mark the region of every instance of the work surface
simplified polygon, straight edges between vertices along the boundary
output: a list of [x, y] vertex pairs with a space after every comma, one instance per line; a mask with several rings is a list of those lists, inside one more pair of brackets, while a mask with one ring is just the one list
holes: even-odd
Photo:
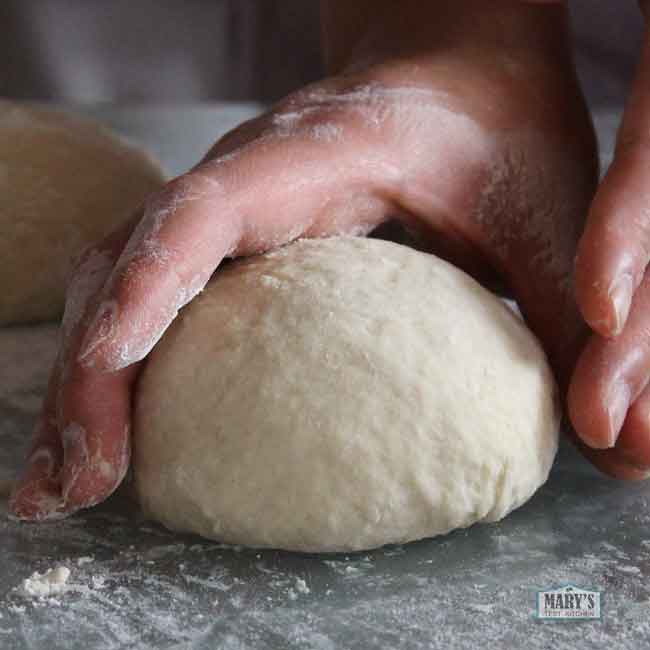
[[[33, 525], [8, 522], [0, 505], [0, 646], [3, 650], [117, 648], [275, 649], [284, 648], [446, 648], [642, 648], [650, 637], [650, 484], [625, 484], [600, 477], [567, 444], [561, 450], [549, 481], [530, 502], [499, 524], [480, 525], [439, 538], [360, 554], [321, 556], [238, 549], [170, 533], [141, 519], [125, 499], [118, 499], [59, 523]], [[56, 344], [56, 327], [0, 328], [0, 480], [11, 476], [28, 438], [43, 392]], [[242, 105], [168, 109], [92, 109], [93, 113], [159, 155], [172, 175], [194, 163], [222, 131], [254, 113], [255, 107]], [[569, 584], [602, 592], [602, 621], [540, 621], [535, 619], [536, 592]], [[26, 598], [16, 590], [31, 573], [60, 565], [70, 568], [70, 591], [48, 598]], [[604, 114], [598, 118], [606, 163], [611, 155], [614, 115]]]

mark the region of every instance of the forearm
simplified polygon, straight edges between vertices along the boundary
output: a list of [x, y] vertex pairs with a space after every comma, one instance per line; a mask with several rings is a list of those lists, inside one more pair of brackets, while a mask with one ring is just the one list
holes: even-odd
[[332, 74], [340, 72], [351, 64], [389, 56], [398, 57], [411, 54], [425, 55], [442, 47], [454, 47], [458, 41], [466, 42], [466, 33], [473, 33], [484, 46], [491, 41], [495, 50], [548, 49], [549, 40], [566, 43], [566, 37], [557, 38], [558, 14], [568, 23], [567, 11], [564, 0], [442, 0], [355, 0], [321, 0], [322, 38], [323, 52], [327, 71]]
[[418, 0], [358, 0], [351, 2], [344, 0], [321, 0], [321, 15], [323, 54], [327, 68], [330, 72], [338, 72], [351, 61], [380, 48], [388, 48], [408, 39], [413, 46], [422, 40], [422, 35], [426, 33], [431, 36], [443, 5], [448, 5], [447, 1], [425, 2]]

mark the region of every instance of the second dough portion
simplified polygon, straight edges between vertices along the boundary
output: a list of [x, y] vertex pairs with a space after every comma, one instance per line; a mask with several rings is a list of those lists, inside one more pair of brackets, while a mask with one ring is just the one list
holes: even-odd
[[115, 229], [130, 217], [148, 194], [162, 186], [164, 179], [161, 167], [146, 154], [116, 137], [92, 121], [45, 108], [0, 101], [0, 275], [0, 325], [55, 320], [63, 311], [66, 280], [73, 257], [86, 247]]
[[559, 415], [554, 382], [541, 347], [522, 322], [500, 301], [464, 273], [436, 258], [390, 242], [345, 237], [298, 242], [273, 253], [235, 263], [218, 273], [205, 292], [184, 309], [150, 356], [136, 396], [134, 469], [138, 496], [146, 512], [172, 529], [193, 532], [229, 543], [304, 551], [344, 551], [365, 549], [437, 535], [480, 521], [496, 521], [527, 500], [546, 479], [556, 451]]

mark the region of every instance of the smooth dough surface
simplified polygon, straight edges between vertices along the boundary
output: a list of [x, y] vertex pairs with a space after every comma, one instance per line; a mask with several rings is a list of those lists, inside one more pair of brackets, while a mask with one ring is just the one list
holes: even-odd
[[142, 377], [136, 401], [135, 472], [137, 495], [146, 513], [171, 528], [235, 544], [315, 552], [360, 550], [437, 535], [481, 521], [496, 521], [527, 500], [546, 479], [557, 449], [559, 415], [555, 385], [544, 354], [533, 335], [503, 303], [458, 269], [432, 256], [386, 241], [344, 237], [321, 240], [302, 240], [273, 253], [237, 262], [221, 271], [202, 294], [183, 311], [155, 349]]
[[162, 185], [164, 177], [160, 166], [144, 153], [123, 141], [92, 121], [41, 107], [0, 101], [0, 261], [0, 325], [53, 320], [63, 313], [66, 282], [73, 258], [87, 246], [100, 239], [129, 218], [147, 195]]

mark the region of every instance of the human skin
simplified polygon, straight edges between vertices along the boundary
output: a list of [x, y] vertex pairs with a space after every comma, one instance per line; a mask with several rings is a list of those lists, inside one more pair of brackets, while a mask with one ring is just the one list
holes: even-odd
[[[584, 232], [579, 243], [575, 265], [575, 294], [583, 317], [593, 332], [577, 363], [567, 396], [570, 419], [579, 438], [587, 445], [584, 449], [587, 456], [612, 475], [623, 478], [646, 478], [650, 464], [650, 283], [646, 272], [650, 256], [650, 194], [648, 190], [650, 153], [649, 141], [650, 127], [650, 0], [640, 0], [639, 5], [646, 23], [644, 40], [636, 74], [618, 134], [614, 159], [598, 189], [590, 208]], [[618, 451], [616, 463], [611, 462], [614, 456], [606, 451], [613, 448]]]
[[629, 463], [645, 471], [650, 467], [650, 326], [650, 283], [646, 271], [650, 255], [650, 199], [648, 166], [650, 162], [650, 35], [648, 24], [650, 2], [640, 2], [646, 22], [646, 30], [636, 75], [618, 135], [614, 159], [592, 203], [585, 231], [580, 242], [576, 262], [576, 296], [585, 320], [597, 335], [592, 336], [577, 365], [568, 394], [570, 418], [577, 432], [594, 447], [605, 449], [615, 446]]
[[[24, 471], [9, 504], [16, 517], [38, 520], [62, 516], [100, 502], [120, 484], [129, 464], [132, 392], [144, 358], [183, 305], [199, 292], [223, 259], [271, 250], [296, 238], [365, 233], [390, 219], [399, 219], [427, 246], [488, 284], [497, 281], [515, 296], [528, 323], [543, 343], [564, 394], [588, 332], [574, 302], [573, 259], [597, 183], [597, 158], [592, 126], [572, 68], [566, 7], [495, 0], [402, 1], [397, 12], [391, 0], [323, 1], [324, 50], [329, 77], [296, 92], [264, 114], [224, 136], [198, 165], [149, 199], [132, 223], [83, 255], [70, 284], [62, 344]], [[646, 471], [621, 453], [625, 442], [650, 462], [650, 440], [645, 431], [622, 432], [615, 448], [594, 451], [584, 441], [598, 446], [600, 420], [578, 429], [580, 448], [604, 471], [628, 478], [642, 478]], [[579, 403], [575, 390], [595, 391], [578, 377], [571, 385], [572, 415]], [[601, 335], [590, 338], [585, 355], [610, 344]], [[610, 363], [630, 352], [627, 346]]]

